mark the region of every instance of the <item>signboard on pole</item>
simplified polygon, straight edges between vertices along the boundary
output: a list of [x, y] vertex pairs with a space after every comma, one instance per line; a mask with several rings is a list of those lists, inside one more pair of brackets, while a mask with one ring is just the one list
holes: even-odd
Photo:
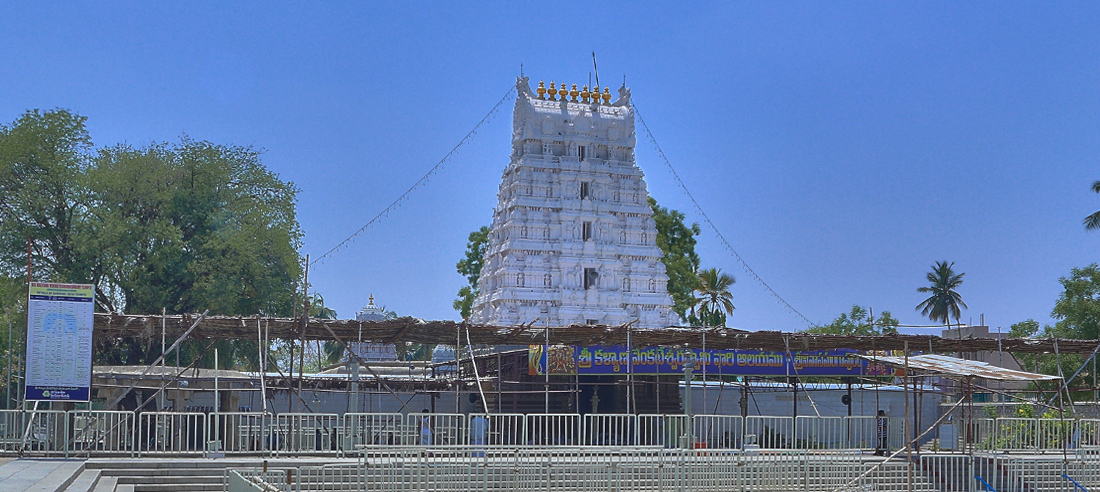
[[89, 401], [91, 383], [94, 310], [94, 286], [82, 284], [31, 283], [29, 287], [28, 326], [26, 349], [26, 382], [25, 399], [32, 401]]

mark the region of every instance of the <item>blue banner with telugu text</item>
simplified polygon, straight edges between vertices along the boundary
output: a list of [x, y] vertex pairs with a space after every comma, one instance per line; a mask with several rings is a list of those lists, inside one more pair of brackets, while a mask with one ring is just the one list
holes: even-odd
[[633, 373], [643, 375], [670, 374], [682, 374], [684, 365], [691, 362], [694, 374], [703, 374], [704, 368], [708, 375], [765, 376], [822, 376], [835, 377], [885, 374], [885, 368], [873, 367], [865, 360], [858, 357], [859, 351], [848, 349], [787, 353], [752, 350], [707, 350], [687, 348], [645, 347], [628, 351], [626, 346], [578, 346], [556, 345], [546, 346], [529, 346], [529, 375], [575, 375], [608, 375]]

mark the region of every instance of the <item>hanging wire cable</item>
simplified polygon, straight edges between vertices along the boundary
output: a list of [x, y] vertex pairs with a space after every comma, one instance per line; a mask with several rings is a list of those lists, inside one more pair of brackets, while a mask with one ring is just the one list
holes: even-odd
[[746, 272], [762, 286], [781, 304], [811, 327], [817, 326], [782, 297], [763, 280], [747, 263], [725, 238], [710, 218], [703, 210], [671, 164], [642, 117], [636, 105], [633, 105], [635, 114], [645, 130], [649, 139], [654, 146], [659, 156], [663, 161], [679, 186], [692, 203], [695, 209], [714, 232], [719, 240], [741, 265]]
[[458, 150], [461, 146], [468, 144], [479, 128], [492, 119], [502, 105], [512, 97], [515, 91], [514, 87], [509, 89], [506, 93], [478, 123], [450, 151], [423, 176], [385, 208], [364, 225], [335, 246], [312, 261], [310, 266], [320, 262], [351, 242], [362, 234], [379, 220], [393, 211], [415, 190], [425, 184], [431, 176], [439, 171], [443, 166]]

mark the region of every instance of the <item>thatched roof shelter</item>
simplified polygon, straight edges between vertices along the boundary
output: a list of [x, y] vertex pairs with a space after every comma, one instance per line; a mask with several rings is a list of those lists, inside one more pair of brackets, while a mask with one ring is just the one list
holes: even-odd
[[258, 325], [272, 339], [334, 340], [334, 335], [344, 341], [402, 342], [452, 344], [461, 336], [461, 344], [466, 345], [468, 335], [470, 343], [490, 345], [534, 345], [547, 343], [573, 345], [626, 345], [629, 339], [632, 346], [666, 346], [703, 347], [714, 349], [754, 349], [774, 351], [800, 351], [845, 348], [861, 350], [903, 350], [907, 344], [911, 351], [954, 352], [1003, 351], [1017, 353], [1066, 353], [1091, 354], [1100, 344], [1100, 340], [966, 338], [960, 340], [930, 335], [841, 336], [795, 332], [761, 331], [751, 332], [729, 328], [693, 328], [639, 329], [626, 326], [578, 325], [562, 327], [469, 325], [452, 321], [427, 321], [409, 317], [373, 322], [350, 320], [299, 319], [274, 317], [206, 316], [199, 314], [169, 315], [133, 315], [96, 313], [95, 318], [95, 337], [114, 337], [159, 338], [163, 324], [168, 339], [176, 339], [199, 321], [190, 336], [199, 339], [257, 339]]

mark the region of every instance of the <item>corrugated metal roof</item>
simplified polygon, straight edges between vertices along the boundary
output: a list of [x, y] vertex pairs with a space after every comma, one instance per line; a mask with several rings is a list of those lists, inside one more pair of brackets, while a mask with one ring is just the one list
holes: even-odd
[[[911, 370], [931, 372], [943, 374], [1006, 381], [1028, 381], [1057, 380], [1061, 377], [1013, 370], [995, 366], [984, 362], [960, 359], [948, 356], [931, 354], [927, 355], [909, 356], [908, 365]], [[900, 368], [904, 368], [906, 364], [905, 357], [895, 356], [859, 356], [865, 359]]]

